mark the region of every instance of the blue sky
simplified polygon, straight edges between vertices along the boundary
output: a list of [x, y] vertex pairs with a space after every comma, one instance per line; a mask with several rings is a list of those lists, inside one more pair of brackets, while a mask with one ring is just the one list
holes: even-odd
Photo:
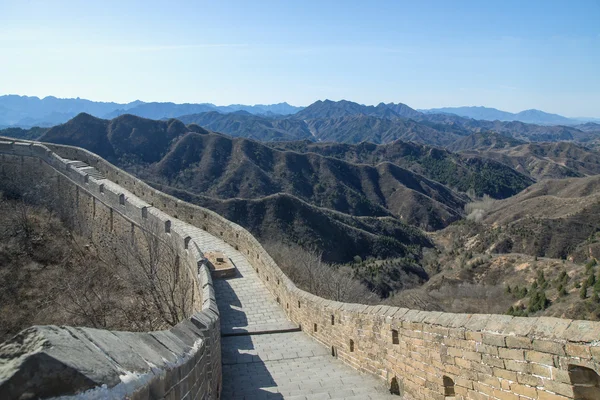
[[511, 111], [536, 108], [569, 116], [600, 116], [600, 4], [599, 0], [545, 1], [268, 1], [74, 1], [0, 0], [0, 94], [50, 95], [122, 102], [135, 100], [256, 104], [286, 101], [295, 105], [307, 105], [318, 99], [345, 99], [367, 104], [402, 102], [416, 108], [471, 105], [484, 105]]

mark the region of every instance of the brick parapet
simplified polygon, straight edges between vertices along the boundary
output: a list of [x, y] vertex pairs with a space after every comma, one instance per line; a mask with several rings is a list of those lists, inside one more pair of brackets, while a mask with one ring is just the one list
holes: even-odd
[[[97, 179], [77, 167], [42, 144], [29, 142], [0, 140], [1, 167], [16, 165], [23, 171], [42, 170], [49, 167], [62, 182], [77, 188], [77, 196], [85, 194], [120, 217], [125, 223], [140, 229], [156, 226], [161, 228], [160, 238], [173, 244], [181, 260], [194, 277], [196, 299], [192, 316], [168, 330], [144, 333], [132, 333], [85, 328], [37, 326], [24, 330], [12, 339], [0, 345], [0, 398], [15, 398], [22, 395], [45, 396], [35, 390], [62, 390], [51, 395], [66, 395], [84, 390], [87, 396], [106, 397], [114, 396], [144, 399], [152, 397], [218, 399], [221, 387], [221, 363], [219, 314], [210, 273], [202, 261], [204, 257], [199, 247], [186, 238], [187, 225], [141, 199], [117, 183], [107, 179]], [[48, 373], [54, 364], [63, 365], [64, 374]], [[62, 385], [66, 375], [70, 379], [69, 384]], [[39, 344], [31, 349], [32, 342]], [[66, 195], [67, 189], [58, 195]]]

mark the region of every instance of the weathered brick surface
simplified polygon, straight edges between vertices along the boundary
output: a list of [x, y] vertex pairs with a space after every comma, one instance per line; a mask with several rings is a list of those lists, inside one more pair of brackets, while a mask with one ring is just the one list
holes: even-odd
[[[209, 271], [204, 265], [200, 266], [203, 255], [196, 247], [184, 244], [185, 236], [179, 222], [142, 200], [126, 189], [109, 180], [91, 177], [82, 169], [62, 159], [43, 146], [0, 141], [2, 176], [13, 176], [21, 184], [36, 188], [41, 196], [51, 191], [66, 207], [79, 215], [77, 229], [88, 229], [85, 233], [93, 236], [100, 245], [115, 233], [137, 235], [149, 224], [155, 223], [162, 227], [168, 221], [172, 222], [170, 233], [164, 232], [163, 240], [171, 241], [196, 284], [192, 294], [195, 313], [191, 317], [167, 331], [154, 332], [149, 334], [105, 331], [85, 328], [57, 327], [36, 327], [23, 331], [20, 335], [46, 341], [48, 345], [43, 351], [19, 354], [20, 339], [0, 345], [0, 398], [45, 397], [42, 390], [55, 385], [54, 381], [62, 376], [41, 367], [50, 360], [61, 363], [65, 374], [81, 373], [88, 377], [87, 386], [79, 389], [106, 390], [98, 397], [111, 397], [110, 388], [120, 382], [119, 375], [125, 371], [134, 372], [144, 377], [128, 396], [133, 399], [162, 398], [218, 398], [221, 384], [221, 357], [219, 316]], [[40, 365], [36, 375], [35, 386], [29, 387], [22, 382], [32, 382], [29, 378], [22, 380], [28, 373], [28, 365]], [[77, 352], [61, 352], [61, 349], [86, 349], [87, 353], [82, 359]], [[109, 389], [92, 388], [108, 383]], [[93, 361], [97, 360], [94, 367], [85, 366]]]
[[[600, 369], [600, 323], [541, 317], [527, 318], [493, 315], [435, 313], [389, 307], [346, 304], [326, 300], [300, 290], [287, 278], [253, 236], [244, 229], [208, 210], [188, 204], [158, 191], [113, 166], [97, 156], [84, 150], [65, 146], [49, 145], [63, 157], [81, 160], [98, 169], [110, 180], [115, 181], [148, 204], [169, 215], [177, 215], [179, 219], [221, 238], [247, 256], [249, 261], [257, 270], [266, 287], [277, 297], [289, 318], [303, 327], [304, 332], [337, 352], [338, 357], [358, 370], [374, 374], [390, 381], [395, 376], [406, 394], [417, 399], [445, 398], [445, 384], [453, 380], [455, 399], [574, 399], [574, 385], [569, 376], [569, 367], [582, 366], [598, 373]], [[399, 344], [392, 344], [392, 329], [398, 332]], [[335, 325], [330, 324], [332, 313], [335, 318]], [[350, 341], [354, 342], [354, 351], [350, 351]]]

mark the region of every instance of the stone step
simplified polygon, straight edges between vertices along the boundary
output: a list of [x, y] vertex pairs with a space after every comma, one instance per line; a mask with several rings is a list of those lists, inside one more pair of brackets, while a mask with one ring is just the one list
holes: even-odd
[[221, 332], [221, 337], [237, 336], [260, 335], [280, 333], [298, 332], [302, 330], [298, 325], [288, 321], [288, 323], [282, 323], [259, 325], [240, 327], [229, 328]]
[[80, 170], [83, 172], [87, 173], [90, 176], [98, 180], [100, 179], [104, 179], [104, 176], [97, 170], [93, 167], [86, 165], [86, 166], [78, 168]]
[[81, 161], [75, 160], [66, 160], [69, 165], [73, 168], [79, 168], [88, 166], [87, 164]]

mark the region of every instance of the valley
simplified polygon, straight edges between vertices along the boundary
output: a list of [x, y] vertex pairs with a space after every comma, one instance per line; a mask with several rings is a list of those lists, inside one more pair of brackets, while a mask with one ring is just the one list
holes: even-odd
[[[359, 301], [439, 311], [509, 313], [516, 315], [566, 315], [570, 312], [590, 320], [600, 317], [593, 288], [584, 299], [578, 294], [583, 281], [593, 274], [583, 267], [598, 257], [595, 236], [599, 229], [597, 192], [600, 155], [593, 146], [600, 132], [592, 121], [584, 125], [538, 125], [515, 121], [474, 120], [450, 114], [420, 112], [400, 103], [365, 106], [346, 101], [336, 102], [319, 101], [290, 115], [269, 115], [237, 110], [226, 113], [215, 110], [155, 120], [127, 114], [104, 120], [85, 113], [52, 128], [4, 129], [0, 135], [85, 147], [130, 172], [161, 191], [212, 210], [246, 228], [274, 252], [279, 265], [294, 265], [285, 254], [303, 251], [312, 254], [362, 287]], [[530, 288], [542, 272], [549, 283], [564, 278], [563, 270], [569, 277], [569, 285], [548, 283], [544, 289], [544, 308], [530, 307], [543, 293]], [[514, 294], [511, 287], [525, 281], [531, 295]]]

